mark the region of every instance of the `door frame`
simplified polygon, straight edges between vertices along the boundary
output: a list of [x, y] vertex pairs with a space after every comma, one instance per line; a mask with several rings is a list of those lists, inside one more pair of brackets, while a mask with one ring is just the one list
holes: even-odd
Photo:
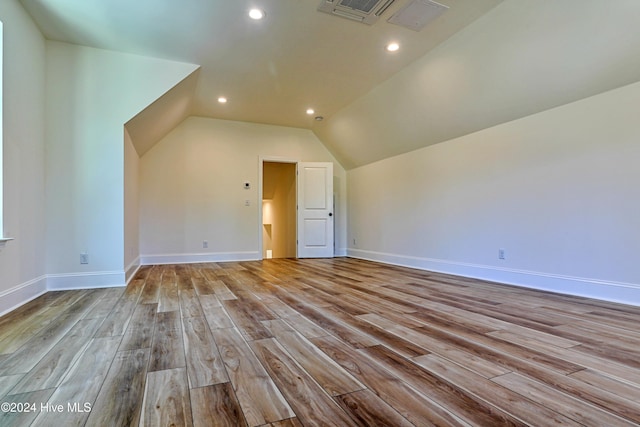
[[[264, 162], [265, 162], [296, 164], [296, 174], [297, 172], [297, 167], [300, 160], [283, 157], [271, 156], [259, 156], [258, 167], [258, 203], [258, 232], [259, 254], [259, 260], [264, 260], [263, 251], [263, 211], [262, 207], [263, 201], [263, 169]], [[296, 220], [296, 241], [297, 239], [297, 227], [298, 225]], [[297, 187], [296, 189], [296, 205], [297, 203]], [[296, 259], [297, 257], [297, 243], [296, 245]], [[297, 185], [297, 176], [296, 178], [296, 187]]]

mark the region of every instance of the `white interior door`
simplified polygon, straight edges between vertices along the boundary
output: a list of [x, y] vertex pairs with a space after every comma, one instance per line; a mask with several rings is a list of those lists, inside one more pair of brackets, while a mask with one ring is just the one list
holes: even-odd
[[333, 197], [333, 162], [298, 162], [298, 219], [298, 246], [297, 257], [302, 258], [326, 258], [334, 256], [334, 234]]

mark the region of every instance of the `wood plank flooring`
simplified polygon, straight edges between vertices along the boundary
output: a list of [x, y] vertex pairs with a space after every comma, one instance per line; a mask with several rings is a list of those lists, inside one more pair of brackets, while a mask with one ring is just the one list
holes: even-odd
[[127, 288], [50, 292], [0, 318], [0, 402], [7, 403], [0, 414], [0, 426], [424, 426], [640, 426], [640, 308], [344, 258], [309, 260], [294, 259], [142, 267]]

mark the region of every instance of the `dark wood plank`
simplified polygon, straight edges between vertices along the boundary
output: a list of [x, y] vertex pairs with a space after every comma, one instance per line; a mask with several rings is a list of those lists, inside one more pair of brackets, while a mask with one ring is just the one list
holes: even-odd
[[144, 348], [149, 348], [151, 345], [157, 311], [158, 304], [144, 304], [140, 303], [135, 309], [122, 340], [120, 351]]
[[182, 367], [186, 366], [185, 354], [183, 336], [179, 311], [157, 313], [156, 327], [153, 335], [151, 351], [151, 359], [149, 365], [149, 371], [161, 370]]
[[379, 397], [369, 390], [363, 390], [341, 395], [334, 398], [338, 403], [359, 425], [368, 426], [382, 426], [409, 427], [414, 425], [406, 419]]
[[271, 336], [270, 332], [262, 325], [261, 321], [266, 320], [264, 316], [252, 312], [248, 306], [243, 304], [243, 302], [236, 299], [237, 300], [226, 300], [222, 301], [224, 308], [247, 341], [257, 339], [270, 338]]
[[86, 423], [86, 427], [102, 427], [107, 425], [122, 426], [131, 426], [138, 425], [140, 417], [143, 399], [145, 382], [149, 357], [149, 349], [137, 349], [117, 353], [107, 375]]

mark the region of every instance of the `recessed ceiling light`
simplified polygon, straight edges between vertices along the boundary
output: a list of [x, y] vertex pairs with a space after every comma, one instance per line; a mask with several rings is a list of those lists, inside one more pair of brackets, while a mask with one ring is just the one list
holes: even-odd
[[306, 110], [306, 114], [311, 115], [312, 115], [316, 112], [312, 109], [310, 108]]
[[255, 20], [259, 20], [263, 19], [266, 15], [266, 14], [263, 10], [255, 8], [254, 8], [249, 11], [249, 16], [250, 18]]
[[222, 96], [218, 98], [218, 102], [222, 104], [227, 103], [227, 98]]
[[400, 47], [398, 43], [393, 42], [393, 43], [388, 44], [385, 48], [387, 51], [392, 52], [398, 51]]

